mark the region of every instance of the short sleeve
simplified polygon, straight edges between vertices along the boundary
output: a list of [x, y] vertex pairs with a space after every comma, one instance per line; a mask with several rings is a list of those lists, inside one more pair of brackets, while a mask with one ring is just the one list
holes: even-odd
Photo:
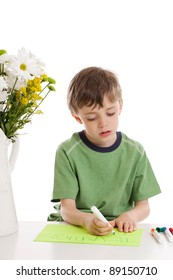
[[73, 169], [71, 165], [68, 157], [65, 151], [61, 146], [57, 149], [57, 150], [55, 158], [54, 171], [54, 184], [52, 197], [51, 201], [54, 202], [60, 201], [61, 198], [75, 199], [78, 192], [78, 182]]
[[133, 201], [139, 201], [147, 199], [160, 193], [161, 193], [160, 187], [156, 179], [155, 175], [153, 171], [150, 163], [148, 159], [145, 150], [144, 152], [141, 156], [137, 170], [134, 182], [132, 195]]

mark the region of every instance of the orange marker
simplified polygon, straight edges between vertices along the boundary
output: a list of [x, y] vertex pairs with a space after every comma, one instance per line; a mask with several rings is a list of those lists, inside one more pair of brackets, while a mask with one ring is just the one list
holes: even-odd
[[161, 235], [153, 228], [151, 230], [152, 235], [156, 238], [156, 239], [159, 243], [163, 243], [163, 239]]

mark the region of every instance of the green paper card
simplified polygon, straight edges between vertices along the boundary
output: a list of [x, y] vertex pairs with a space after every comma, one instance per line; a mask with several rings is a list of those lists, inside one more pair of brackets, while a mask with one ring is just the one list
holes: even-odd
[[139, 229], [135, 231], [129, 233], [119, 232], [115, 227], [115, 234], [110, 234], [106, 236], [98, 236], [92, 235], [85, 229], [77, 226], [62, 224], [47, 224], [34, 240], [34, 241], [39, 242], [45, 242], [66, 243], [89, 244], [105, 245], [120, 246], [140, 246], [142, 235], [142, 229]]

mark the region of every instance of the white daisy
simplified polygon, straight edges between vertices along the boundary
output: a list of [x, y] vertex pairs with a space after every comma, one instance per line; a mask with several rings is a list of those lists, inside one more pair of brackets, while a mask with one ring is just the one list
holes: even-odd
[[3, 77], [0, 76], [0, 93], [3, 89], [7, 89], [7, 84]]
[[7, 100], [8, 96], [8, 94], [6, 90], [2, 91], [0, 91], [0, 102], [5, 102]]
[[16, 76], [12, 75], [9, 75], [8, 71], [7, 73], [6, 80], [8, 87], [8, 91], [9, 91], [14, 87], [15, 90], [18, 90], [22, 87], [26, 87], [27, 83], [26, 80], [21, 79], [19, 80], [18, 78], [16, 83]]
[[29, 79], [33, 79], [34, 77], [32, 76], [39, 77], [45, 72], [43, 70], [44, 64], [30, 52], [27, 52], [25, 48], [21, 48], [23, 49], [19, 50], [17, 56], [12, 58], [9, 64], [8, 65], [8, 71], [10, 71], [13, 75], [18, 76], [18, 78], [26, 81]]

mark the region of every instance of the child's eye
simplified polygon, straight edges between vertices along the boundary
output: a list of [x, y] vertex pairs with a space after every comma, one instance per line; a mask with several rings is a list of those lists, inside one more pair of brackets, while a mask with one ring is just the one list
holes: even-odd
[[94, 121], [96, 119], [94, 118], [89, 118], [86, 120], [90, 121]]
[[108, 116], [112, 116], [115, 115], [115, 112], [111, 113], [107, 113]]

